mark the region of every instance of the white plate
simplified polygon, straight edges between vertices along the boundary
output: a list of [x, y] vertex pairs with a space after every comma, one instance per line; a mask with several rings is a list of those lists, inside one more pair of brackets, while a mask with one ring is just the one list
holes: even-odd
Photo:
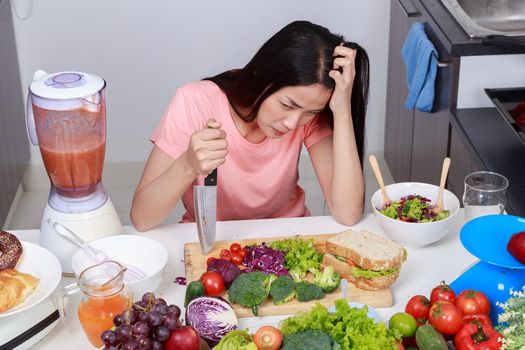
[[57, 287], [61, 279], [62, 270], [58, 259], [48, 250], [38, 245], [28, 242], [22, 241], [23, 253], [19, 260], [15, 269], [21, 272], [30, 274], [39, 279], [39, 282], [35, 291], [28, 295], [24, 301], [15, 307], [0, 314], [0, 318], [13, 315], [28, 309], [36, 305], [53, 293]]

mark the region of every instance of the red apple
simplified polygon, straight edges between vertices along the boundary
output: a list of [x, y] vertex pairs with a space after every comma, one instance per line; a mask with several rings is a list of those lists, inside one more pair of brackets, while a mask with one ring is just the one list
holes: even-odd
[[525, 231], [521, 231], [512, 235], [507, 245], [507, 251], [516, 259], [523, 264], [525, 264]]
[[164, 344], [163, 349], [166, 350], [199, 350], [200, 344], [200, 338], [197, 332], [193, 327], [189, 326], [185, 326], [172, 330], [168, 339]]

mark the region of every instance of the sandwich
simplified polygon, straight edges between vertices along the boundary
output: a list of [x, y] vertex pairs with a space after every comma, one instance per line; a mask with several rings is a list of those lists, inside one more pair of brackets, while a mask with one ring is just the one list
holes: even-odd
[[370, 232], [363, 230], [359, 231], [347, 230], [327, 240], [326, 245], [326, 252], [323, 257], [322, 266], [332, 266], [341, 276], [354, 284], [359, 288], [367, 290], [379, 290], [388, 288], [399, 276], [401, 265], [406, 259], [406, 252], [404, 248], [396, 242]]

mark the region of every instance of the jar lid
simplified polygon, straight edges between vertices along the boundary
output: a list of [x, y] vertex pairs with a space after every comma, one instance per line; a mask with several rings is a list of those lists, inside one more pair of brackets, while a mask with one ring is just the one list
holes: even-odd
[[71, 71], [61, 72], [49, 74], [42, 70], [37, 70], [33, 76], [33, 81], [30, 85], [29, 89], [31, 93], [42, 98], [51, 99], [69, 99], [82, 98], [94, 95], [105, 87], [105, 81], [99, 76], [81, 72]]

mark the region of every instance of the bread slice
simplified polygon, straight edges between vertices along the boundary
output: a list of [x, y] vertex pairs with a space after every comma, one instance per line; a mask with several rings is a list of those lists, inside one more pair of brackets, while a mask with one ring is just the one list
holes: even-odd
[[0, 312], [3, 312], [12, 308], [23, 302], [27, 296], [35, 290], [38, 284], [39, 279], [29, 274], [19, 272], [13, 269], [5, 269], [0, 271]]
[[378, 290], [385, 289], [392, 285], [399, 276], [400, 269], [397, 270], [396, 273], [390, 275], [371, 278], [359, 277], [354, 277], [351, 273], [351, 268], [352, 266], [343, 261], [339, 260], [329, 253], [325, 253], [322, 261], [321, 266], [323, 269], [327, 266], [333, 266], [334, 270], [340, 274], [342, 278], [346, 279], [350, 282], [356, 285], [357, 288], [368, 290]]
[[327, 240], [326, 245], [326, 252], [343, 257], [364, 269], [377, 271], [386, 269], [390, 269], [401, 264], [405, 258], [405, 252], [402, 246], [393, 241], [365, 230], [357, 231], [351, 230], [347, 230]]

